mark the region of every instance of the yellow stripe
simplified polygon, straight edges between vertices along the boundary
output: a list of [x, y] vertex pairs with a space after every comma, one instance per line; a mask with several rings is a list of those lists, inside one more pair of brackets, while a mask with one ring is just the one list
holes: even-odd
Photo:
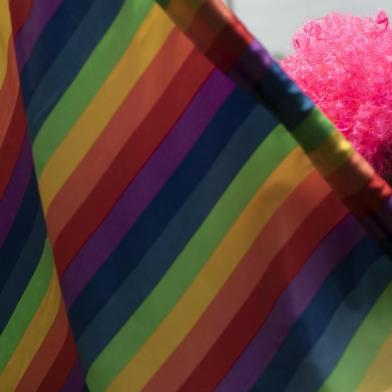
[[30, 324], [14, 352], [6, 367], [0, 377], [0, 389], [6, 391], [13, 391], [16, 387], [23, 376], [33, 358], [51, 327], [54, 321], [60, 305], [60, 289], [57, 274], [55, 268], [53, 270], [51, 280], [46, 294], [37, 312], [34, 316]]
[[201, 7], [205, 2], [205, 0], [195, 0], [191, 1], [175, 0], [171, 0], [165, 11], [175, 20], [177, 26], [183, 30], [185, 30], [189, 27], [197, 13]]
[[314, 164], [319, 170], [323, 176], [329, 176], [345, 163], [355, 152], [351, 144], [336, 130], [322, 143], [322, 145], [308, 154]]
[[296, 186], [311, 172], [312, 166], [301, 150], [297, 148], [283, 161], [257, 193], [228, 233], [182, 298], [175, 307], [133, 359], [122, 371], [109, 387], [109, 391], [139, 391], [162, 365], [190, 331], [227, 280], [258, 235], [263, 227]]
[[174, 27], [173, 22], [166, 16], [162, 17], [163, 11], [155, 5], [136, 34], [129, 47], [121, 60], [113, 70], [103, 86], [75, 125], [67, 135], [62, 143], [48, 162], [40, 178], [40, 188], [44, 210], [47, 212], [49, 205], [59, 190], [78, 165], [109, 122], [125, 98], [135, 85], [143, 73], [156, 55]]
[[6, 77], [8, 58], [8, 51], [10, 38], [12, 30], [11, 19], [9, 11], [8, 0], [0, 0], [0, 90]]
[[391, 390], [392, 386], [392, 336], [391, 334], [386, 342], [367, 373], [362, 383], [358, 388], [358, 392], [381, 392]]

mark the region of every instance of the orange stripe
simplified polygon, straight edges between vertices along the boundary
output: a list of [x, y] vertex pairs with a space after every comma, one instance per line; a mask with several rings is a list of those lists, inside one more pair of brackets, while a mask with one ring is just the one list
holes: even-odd
[[102, 177], [127, 141], [131, 139], [135, 131], [152, 109], [175, 76], [192, 50], [192, 46], [186, 38], [176, 30], [170, 36], [151, 65], [147, 69], [135, 87], [130, 93], [110, 122], [76, 170], [63, 186], [50, 205], [47, 216], [50, 233], [50, 237], [54, 243], [58, 236], [74, 214], [83, 203]]
[[118, 200], [122, 193], [132, 182], [155, 151], [168, 135], [179, 118], [191, 103], [194, 96], [210, 75], [210, 66], [198, 51], [193, 51], [191, 56], [187, 60], [159, 101], [138, 128], [133, 136], [124, 146], [108, 170], [102, 177], [92, 192], [73, 216], [61, 232], [55, 243], [54, 250], [56, 257], [56, 262], [61, 275], [76, 253], [102, 222]]
[[3, 144], [12, 118], [17, 101], [19, 90], [19, 77], [13, 45], [13, 41], [11, 39], [9, 42], [7, 58], [7, 69], [4, 82], [0, 89], [0, 151]]
[[307, 217], [331, 191], [329, 187], [317, 172], [312, 172], [296, 189], [288, 198], [262, 231], [235, 271], [201, 318], [177, 349], [151, 380], [143, 390], [151, 392], [159, 390], [178, 390], [213, 345], [247, 299], [263, 276], [271, 261], [281, 248], [285, 245]]
[[35, 391], [39, 389], [40, 384], [47, 374], [66, 340], [69, 325], [63, 302], [59, 308], [56, 318], [48, 333], [39, 349], [35, 354], [33, 359], [18, 385], [15, 392], [23, 392], [29, 390]]

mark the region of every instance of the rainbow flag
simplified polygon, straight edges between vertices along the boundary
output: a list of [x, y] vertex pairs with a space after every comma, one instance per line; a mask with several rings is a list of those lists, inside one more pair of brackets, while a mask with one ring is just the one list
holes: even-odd
[[392, 388], [392, 265], [391, 261], [392, 191], [281, 70], [271, 56], [220, 0], [0, 0], [0, 391], [101, 391], [200, 392], [285, 391], [384, 392]]

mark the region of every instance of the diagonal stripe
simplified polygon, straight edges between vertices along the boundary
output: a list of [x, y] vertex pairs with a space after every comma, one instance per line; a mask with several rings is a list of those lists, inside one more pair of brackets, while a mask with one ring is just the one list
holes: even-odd
[[26, 138], [26, 134], [25, 130], [26, 126], [23, 104], [21, 96], [19, 94], [18, 100], [14, 109], [8, 129], [5, 130], [5, 136], [0, 147], [0, 200], [2, 199], [5, 190], [10, 180], [23, 144], [24, 139]]
[[[227, 157], [231, 159], [217, 160], [217, 165], [200, 185], [184, 206], [175, 217], [174, 223], [169, 225], [157, 243], [147, 255], [147, 259], [143, 261], [137, 271], [137, 275], [132, 277], [126, 285], [139, 282], [136, 287], [144, 294], [139, 299], [136, 295], [136, 306], [147, 294], [151, 283], [145, 280], [150, 275], [142, 272], [145, 265], [146, 271], [152, 271], [151, 266], [156, 266], [156, 259], [169, 261], [168, 265], [164, 264], [164, 269], [158, 271], [159, 275], [164, 273], [182, 249], [195, 230], [200, 224], [221, 193], [226, 187], [225, 183], [228, 179], [223, 176], [224, 181], [222, 184], [219, 173], [225, 173], [224, 169], [232, 168], [234, 175], [239, 169], [231, 166], [235, 161], [230, 153]], [[231, 190], [223, 199], [212, 215], [202, 233], [197, 237], [203, 242], [204, 236], [208, 236], [207, 247], [200, 256], [205, 261], [212, 247], [217, 244], [260, 185], [286, 153], [293, 148], [292, 140], [283, 129], [279, 129], [263, 144], [264, 148], [259, 149], [251, 159], [250, 163], [245, 167], [232, 185]], [[282, 150], [276, 151], [276, 155], [262, 165], [263, 158], [267, 152], [272, 150], [267, 147], [280, 139]], [[154, 328], [162, 317], [161, 308], [159, 306], [150, 327]], [[194, 201], [206, 199], [207, 205], [194, 208]], [[202, 148], [199, 153], [206, 159], [205, 152], [212, 150]], [[144, 314], [139, 312], [139, 317], [149, 317], [148, 312]], [[234, 154], [236, 150], [233, 143], [229, 148]], [[141, 344], [134, 341], [136, 349]], [[144, 279], [137, 279], [137, 276], [144, 276]], [[246, 154], [241, 158], [246, 160]], [[129, 313], [123, 315], [127, 318]], [[191, 269], [187, 274], [192, 274]], [[148, 284], [145, 288], [144, 281]], [[253, 125], [249, 124], [250, 130]], [[213, 197], [209, 200], [211, 193]], [[257, 131], [257, 127], [252, 129]], [[118, 310], [123, 309], [119, 306]], [[149, 321], [146, 326], [150, 325]], [[212, 154], [216, 154], [213, 150]]]
[[[303, 121], [293, 129], [291, 130], [292, 134], [299, 143], [307, 153], [311, 151], [315, 150], [319, 147], [334, 134], [335, 130], [334, 125], [325, 117], [321, 113], [319, 109], [313, 108]], [[313, 131], [317, 128], [317, 132]]]
[[[184, 38], [175, 32], [169, 36], [173, 25], [166, 23], [161, 24], [152, 18], [151, 22], [155, 27], [152, 34], [148, 34], [142, 29], [140, 35], [143, 39], [134, 38], [136, 43], [129, 54], [129, 58], [134, 58], [140, 51], [143, 55], [138, 54], [138, 63], [125, 67], [122, 61], [112, 73], [115, 77], [109, 78], [77, 123], [70, 131], [49, 160], [40, 177], [40, 187], [42, 191], [43, 203], [46, 211], [55, 196], [70, 176], [82, 175], [86, 179], [83, 172], [84, 167], [92, 167], [91, 157], [95, 158], [94, 177], [100, 178], [126, 141], [134, 132], [156, 103], [177, 73], [190, 53], [192, 48]], [[96, 156], [101, 156], [102, 168], [97, 165]], [[117, 120], [122, 122], [122, 128], [113, 124]], [[134, 116], [129, 116], [129, 109], [134, 110]], [[105, 145], [107, 150], [101, 151], [100, 145]], [[144, 23], [145, 28], [150, 27], [148, 23]], [[126, 117], [120, 114], [127, 113]]]
[[[47, 218], [51, 236], [55, 241], [54, 250], [59, 273], [62, 274], [68, 263], [76, 254], [109, 213], [130, 183], [137, 175], [154, 152], [170, 133], [179, 118], [191, 103], [194, 96], [209, 76], [212, 70], [209, 64], [195, 52], [192, 52], [178, 74], [150, 113], [135, 131], [134, 135], [124, 144], [116, 157], [104, 174], [95, 182], [87, 179], [94, 178], [95, 173], [94, 166], [99, 166], [97, 155], [93, 154], [88, 156], [88, 160], [94, 165], [86, 170], [86, 175], [80, 177], [78, 172], [70, 179], [50, 207]], [[122, 115], [128, 116], [128, 111], [121, 113], [120, 118], [113, 118], [113, 132], [123, 126]], [[99, 150], [103, 151], [110, 141], [100, 144]], [[66, 220], [66, 226], [61, 228], [61, 232], [58, 231], [63, 220]], [[74, 191], [76, 184], [80, 194], [80, 198]], [[83, 199], [88, 188], [87, 199]]]
[[52, 276], [46, 293], [30, 324], [26, 330], [14, 351], [6, 367], [0, 376], [0, 383], [5, 389], [10, 391], [15, 389], [34, 356], [51, 327], [59, 308], [60, 302], [60, 289], [56, 272], [52, 268]]
[[6, 55], [9, 51], [9, 44], [12, 31], [11, 20], [9, 9], [8, 0], [0, 0], [0, 27], [1, 25], [0, 32], [0, 53], [2, 53], [2, 58], [0, 62], [0, 90], [2, 87], [6, 76], [7, 70], [7, 60], [8, 56]]
[[[374, 304], [392, 279], [392, 265], [385, 257], [380, 259], [371, 266], [369, 270], [359, 283], [342, 304], [335, 314], [324, 333], [312, 350], [305, 358], [299, 366], [293, 378], [287, 388], [287, 392], [294, 392], [303, 389], [311, 391], [317, 391], [333, 369], [349, 343], [351, 339]], [[341, 390], [341, 385], [336, 385], [332, 390]]]
[[[345, 202], [353, 212], [358, 217], [362, 220], [375, 215], [384, 210], [387, 205], [389, 200], [392, 196], [392, 189], [386, 182], [375, 173], [374, 173], [370, 181], [363, 186], [358, 192], [344, 199]], [[387, 238], [391, 235], [387, 228], [386, 233]], [[380, 229], [383, 229], [383, 223], [379, 221]]]
[[174, 21], [183, 29], [186, 29], [191, 24], [194, 17], [202, 6], [205, 0], [184, 1], [178, 0], [155, 0], [160, 6], [164, 8], [167, 13], [173, 17], [176, 16], [181, 16]]
[[[72, 0], [64, 0], [62, 4], [49, 23], [38, 42], [26, 67], [22, 70], [21, 79], [27, 111], [31, 126], [29, 128], [32, 140], [34, 140], [37, 132], [49, 114], [78, 74], [92, 52], [115, 18], [125, 0], [113, 0], [109, 2], [104, 0], [86, 0], [82, 3]], [[35, 56], [37, 50], [43, 50], [44, 52]]]
[[83, 387], [85, 387], [84, 374], [78, 362], [76, 364], [71, 371], [68, 377], [61, 390], [61, 392], [81, 392], [87, 390]]
[[[36, 162], [36, 169], [39, 177], [47, 161], [72, 127], [76, 126], [77, 122], [100, 89], [109, 84], [115, 92], [121, 88], [121, 84], [113, 85], [106, 81], [113, 70], [117, 72], [125, 72], [116, 65], [123, 57], [122, 63], [125, 70], [132, 65], [135, 53], [131, 57], [125, 53], [130, 41], [134, 42], [130, 47], [135, 47], [134, 37], [144, 20], [149, 21], [154, 11], [148, 16], [147, 15], [152, 5], [152, 0], [126, 0], [125, 4], [109, 29], [85, 63], [73, 81], [59, 101], [52, 107], [47, 108], [47, 101], [37, 93], [37, 103], [30, 103], [31, 112], [38, 114], [43, 112], [42, 107], [45, 106], [47, 113], [38, 121], [30, 121], [30, 133], [36, 135], [33, 148]], [[135, 36], [140, 40], [143, 38]]]
[[[26, 106], [28, 106], [32, 98], [35, 91], [42, 79], [64, 49], [81, 23], [88, 13], [95, 0], [85, 0], [82, 2], [75, 0], [64, 0], [61, 4], [57, 11], [49, 21], [40, 37], [36, 43], [29, 59], [25, 66], [21, 72], [20, 76], [23, 95]], [[68, 17], [72, 14], [72, 18]]]
[[[23, 244], [19, 245], [21, 247], [19, 256], [13, 263], [11, 272], [8, 276], [6, 281], [0, 293], [0, 332], [4, 329], [9, 320], [23, 293], [36, 269], [43, 251], [46, 237], [46, 233], [44, 219], [40, 210], [36, 215], [32, 224], [31, 231]], [[22, 224], [27, 224], [23, 220]]]
[[[315, 149], [308, 152], [311, 161], [324, 177], [327, 177], [341, 168], [354, 154], [354, 149], [351, 144], [347, 141], [341, 133], [336, 130], [324, 140], [322, 144]], [[333, 157], [330, 160], [325, 157]]]
[[11, 229], [5, 241], [0, 249], [0, 258], [1, 262], [0, 267], [0, 291], [2, 290], [10, 274], [14, 268], [19, 257], [23, 250], [27, 240], [32, 230], [35, 220], [40, 208], [39, 202], [39, 198], [37, 194], [36, 183], [34, 176], [31, 176], [28, 187], [24, 195], [23, 203], [20, 207]]
[[[163, 390], [178, 390], [187, 378], [209, 350], [239, 310], [266, 271], [270, 262], [278, 252], [287, 242], [312, 211], [330, 191], [328, 187], [315, 172], [312, 172], [290, 195], [261, 231], [258, 237], [229, 279], [192, 330], [174, 353], [143, 390], [148, 391], [153, 391], [159, 388]], [[309, 194], [309, 189], [315, 190], [310, 201]], [[263, 260], [258, 256], [262, 254]]]
[[369, 163], [362, 158], [358, 153], [354, 152], [347, 161], [330, 175], [327, 176], [327, 180], [332, 187], [339, 190], [342, 197], [347, 197], [355, 194], [363, 188], [371, 180], [374, 175], [374, 170]]
[[285, 339], [276, 355], [254, 386], [254, 390], [269, 390], [273, 388], [284, 390], [293, 376], [298, 366], [322, 336], [339, 306], [345, 301], [350, 293], [358, 284], [371, 265], [381, 256], [381, 252], [371, 239], [365, 238], [335, 270], [325, 282], [304, 313], [296, 322]]
[[359, 386], [357, 390], [359, 392], [381, 392], [386, 391], [392, 387], [392, 374], [390, 370], [390, 365], [392, 362], [392, 333], [384, 344], [374, 361], [368, 370], [365, 377]]
[[9, 0], [10, 6], [10, 13], [12, 17], [13, 35], [15, 36], [20, 30], [28, 18], [30, 14], [34, 0]]
[[[137, 353], [127, 352], [128, 361], [132, 358], [131, 362], [124, 368], [119, 375], [110, 385], [110, 390], [123, 387], [126, 379], [134, 379], [133, 386], [136, 390], [143, 386], [151, 375], [167, 358], [193, 326], [247, 250], [263, 226], [291, 191], [291, 187], [301, 181], [310, 169], [308, 161], [300, 163], [300, 152], [296, 149], [282, 162], [257, 193], [216, 249], [208, 249], [206, 234], [210, 237], [213, 231], [207, 230], [209, 223], [216, 225], [210, 214], [208, 219], [179, 256], [168, 272], [139, 309], [126, 324], [121, 331], [111, 343], [110, 348], [121, 342], [137, 324], [146, 325], [147, 320], [139, 319], [139, 314], [151, 314], [153, 307], [160, 303], [160, 314], [167, 316], [150, 336], [142, 337], [136, 340], [137, 333], [132, 335], [135, 340], [146, 341]], [[276, 193], [272, 201], [269, 195], [277, 181], [288, 186]], [[150, 327], [157, 324], [150, 319]], [[166, 307], [161, 301], [165, 296]], [[200, 252], [203, 243], [205, 250]], [[251, 219], [255, 216], [259, 216], [257, 220]], [[154, 358], [150, 357], [153, 351]], [[205, 257], [209, 258], [208, 263]]]
[[[51, 368], [39, 386], [39, 390], [45, 391], [48, 390], [63, 390], [62, 388], [71, 374], [72, 371], [75, 365], [80, 369], [80, 364], [78, 363], [77, 356], [76, 346], [73, 338], [71, 329], [69, 327], [68, 320], [66, 320], [67, 330], [66, 339], [54, 361], [51, 364]], [[78, 390], [76, 387], [74, 391]]]
[[325, 392], [338, 385], [340, 389], [348, 392], [352, 391], [356, 391], [365, 375], [367, 370], [371, 365], [386, 339], [391, 334], [392, 328], [392, 313], [390, 310], [390, 306], [392, 298], [392, 284], [390, 284], [376, 303], [363, 323], [353, 338], [333, 372], [327, 379], [320, 390], [320, 392]]
[[62, 277], [62, 286], [65, 301], [69, 307], [74, 300], [103, 263], [117, 247], [127, 233], [168, 180], [189, 152], [224, 101], [233, 90], [235, 86], [218, 71], [214, 72], [195, 97], [190, 106], [174, 127], [170, 134], [151, 158], [143, 169], [129, 186], [110, 214], [78, 254]]
[[[267, 270], [240, 310], [200, 364], [195, 369], [192, 374], [182, 386], [180, 391], [196, 391], [200, 389], [211, 389], [216, 387], [238, 357], [266, 320], [274, 304], [279, 296], [298, 273], [310, 256], [320, 241], [329, 230], [338, 223], [347, 210], [331, 195], [326, 197], [317, 209], [313, 210], [300, 227], [293, 235], [288, 242], [278, 253], [270, 264]], [[256, 243], [254, 248], [249, 251], [250, 257], [260, 257], [263, 243]], [[334, 214], [329, 213], [332, 208]], [[319, 222], [315, 227], [314, 222]]]
[[[129, 233], [119, 247], [93, 278], [70, 310], [70, 316], [77, 339], [91, 320], [133, 270], [141, 264], [146, 265], [144, 257], [172, 220], [186, 204], [186, 213], [180, 216], [172, 231], [168, 248], [165, 242], [160, 244], [164, 246], [159, 253], [161, 261], [165, 260], [169, 263], [161, 263], [154, 280], [160, 277], [172, 262], [211, 208], [252, 151], [256, 148], [258, 139], [263, 137], [263, 133], [255, 135], [258, 129], [253, 129], [254, 136], [239, 148], [233, 150], [233, 146], [229, 147], [229, 159], [217, 160], [241, 125], [248, 117], [254, 108], [251, 98], [239, 90], [235, 90], [207, 128], [185, 160]], [[140, 291], [136, 302], [132, 301], [131, 310], [148, 294], [151, 282], [146, 280], [146, 287], [142, 288], [138, 285]], [[275, 120], [263, 111], [256, 118], [265, 118], [268, 130], [276, 124]], [[197, 198], [192, 197], [193, 192], [207, 174], [208, 179], [197, 193]], [[154, 257], [149, 263], [148, 276], [157, 266]], [[241, 162], [233, 161], [234, 150], [240, 152]], [[282, 142], [289, 150], [293, 145], [282, 137]], [[219, 162], [217, 167], [209, 177], [208, 175], [215, 162]], [[89, 299], [92, 295], [95, 299], [93, 305]], [[106, 344], [106, 339], [100, 339], [101, 343]], [[105, 287], [105, 292], [96, 288]], [[130, 316], [126, 313], [124, 322]], [[116, 312], [116, 320], [121, 317]], [[226, 166], [220, 166], [225, 161]], [[226, 122], [230, 117], [230, 123]]]
[[34, 46], [44, 28], [55, 12], [63, 0], [33, 0], [30, 15], [21, 28], [17, 33], [15, 37], [15, 46], [16, 54], [18, 61], [19, 67], [21, 70], [30, 56]]
[[[191, 153], [180, 167], [113, 255], [111, 259], [128, 260], [133, 264], [133, 268], [118, 290], [112, 295], [105, 307], [101, 309], [78, 342], [87, 369], [99, 353], [140, 305], [166, 272], [243, 166], [277, 122], [261, 109], [254, 110], [248, 117], [248, 110], [237, 119], [233, 117], [234, 110], [239, 111], [238, 91], [233, 97], [230, 105], [226, 105], [213, 121]], [[236, 189], [221, 207], [221, 211], [226, 210], [225, 220], [222, 219], [222, 233], [229, 229], [230, 225], [280, 159], [293, 148], [292, 139], [279, 127], [264, 143], [236, 180]], [[225, 121], [230, 112], [232, 117], [230, 123], [235, 132], [225, 148], [217, 152], [215, 144], [218, 130], [221, 137], [230, 129], [228, 124], [222, 129], [220, 121]], [[105, 272], [102, 276], [102, 283], [108, 281], [107, 277], [118, 271], [118, 267], [112, 271], [104, 267]], [[86, 317], [91, 308], [86, 301], [78, 316]], [[279, 139], [281, 148], [272, 154], [270, 147]], [[126, 254], [133, 254], [133, 259], [123, 258]], [[138, 238], [146, 238], [145, 242], [136, 247], [141, 242]], [[208, 160], [215, 159], [211, 167]], [[260, 124], [264, 124], [266, 128], [260, 128]], [[265, 163], [266, 156], [271, 158]], [[165, 211], [164, 215], [158, 212]], [[155, 263], [158, 258], [160, 263]]]
[[25, 133], [25, 138], [17, 161], [15, 165], [13, 173], [3, 196], [0, 200], [0, 214], [1, 218], [0, 225], [0, 247], [2, 246], [7, 237], [9, 232], [11, 229], [24, 197], [25, 192], [32, 174], [33, 166], [32, 161], [30, 144], [27, 136]]
[[[378, 176], [361, 157], [354, 153], [352, 146], [345, 139], [321, 113], [318, 109], [313, 109], [307, 117], [298, 127], [293, 130], [293, 135], [308, 153], [311, 160], [316, 167], [326, 178], [332, 188], [343, 197], [344, 202], [353, 213], [361, 220], [371, 219], [384, 208], [392, 194], [389, 185]], [[381, 239], [390, 235], [387, 230], [383, 233], [383, 223], [380, 221], [375, 224], [376, 229], [368, 227], [369, 232], [374, 232], [381, 228]], [[390, 250], [387, 243], [386, 251]], [[312, 132], [316, 128], [319, 132]], [[344, 180], [350, 177], [349, 181]], [[377, 233], [374, 234], [377, 239]]]
[[[319, 244], [299, 273], [290, 283], [277, 300], [260, 329], [236, 363], [217, 388], [217, 392], [247, 392], [255, 382], [279, 349], [279, 345], [287, 335], [290, 329], [307, 307], [330, 273], [364, 236], [364, 232], [352, 216], [346, 216], [337, 226], [333, 228]], [[265, 298], [260, 292], [258, 298]]]
[[[28, 390], [38, 390], [42, 381], [45, 377], [56, 358], [62, 346], [64, 345], [68, 330], [68, 322], [64, 307], [61, 303], [52, 326], [51, 327], [31, 361], [23, 376], [19, 382], [15, 392], [22, 392]], [[68, 365], [67, 361], [63, 361], [63, 366]], [[53, 384], [52, 386], [52, 390], [57, 390]]]
[[12, 315], [8, 323], [0, 336], [0, 344], [2, 348], [0, 351], [0, 375], [2, 373], [13, 354], [15, 349], [29, 326], [31, 321], [34, 317], [45, 295], [53, 273], [53, 267], [50, 249], [48, 243], [46, 242], [41, 259], [37, 268]]
[[0, 112], [0, 150], [1, 150], [9, 127], [13, 117], [19, 96], [19, 76], [14, 51], [13, 42], [11, 39], [8, 44], [8, 52], [2, 53], [1, 55], [7, 68], [5, 76], [4, 83], [0, 87], [0, 100], [2, 109]]

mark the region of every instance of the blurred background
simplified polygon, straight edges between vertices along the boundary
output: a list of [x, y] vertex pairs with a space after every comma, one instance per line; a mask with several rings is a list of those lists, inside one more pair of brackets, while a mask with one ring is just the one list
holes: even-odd
[[392, 16], [392, 0], [227, 0], [226, 2], [232, 7], [240, 18], [245, 22], [248, 27], [263, 43], [275, 56], [282, 57], [292, 52], [291, 41], [294, 32], [307, 21], [311, 19], [321, 17], [332, 11], [336, 11], [344, 13], [350, 13], [355, 15], [372, 16], [376, 14], [378, 9], [383, 9], [387, 11], [388, 15]]

